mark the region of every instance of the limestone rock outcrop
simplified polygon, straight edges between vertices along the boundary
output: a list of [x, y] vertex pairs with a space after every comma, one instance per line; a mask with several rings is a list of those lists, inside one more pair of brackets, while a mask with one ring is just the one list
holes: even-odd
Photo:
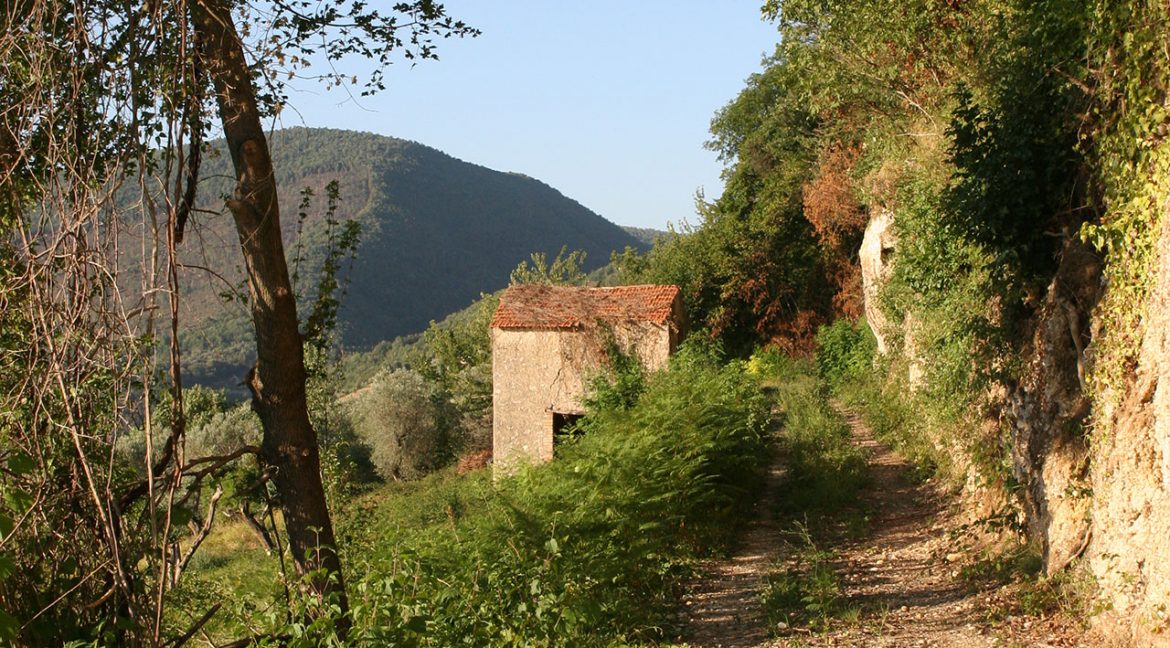
[[1153, 271], [1155, 281], [1141, 322], [1141, 344], [1136, 364], [1119, 394], [1102, 394], [1101, 404], [1117, 403], [1110, 411], [1098, 412], [1097, 419], [1106, 425], [1096, 432], [1092, 470], [1093, 503], [1092, 507], [1093, 535], [1088, 554], [1091, 570], [1112, 608], [1121, 618], [1134, 620], [1134, 645], [1167, 645], [1170, 626], [1170, 228], [1162, 226]]
[[894, 217], [892, 210], [883, 209], [870, 219], [866, 227], [859, 253], [859, 258], [862, 274], [865, 318], [876, 339], [877, 352], [881, 355], [885, 355], [890, 351], [887, 337], [890, 333], [890, 323], [879, 307], [879, 293], [891, 270], [891, 256], [896, 246], [896, 236], [893, 229]]
[[1011, 456], [1014, 474], [1020, 485], [1029, 536], [1039, 541], [1047, 574], [1060, 571], [1085, 550], [1090, 534], [1089, 440], [1091, 401], [1084, 373], [1090, 341], [1090, 315], [1100, 296], [1102, 260], [1078, 238], [1066, 237], [1058, 269], [1032, 322], [1030, 341], [1023, 356], [1028, 360], [1018, 384], [1014, 385], [1005, 407], [1012, 434]]

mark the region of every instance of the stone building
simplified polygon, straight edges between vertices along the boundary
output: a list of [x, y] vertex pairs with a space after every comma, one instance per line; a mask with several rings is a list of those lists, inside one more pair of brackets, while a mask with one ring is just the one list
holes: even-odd
[[516, 285], [505, 291], [491, 324], [493, 394], [493, 457], [497, 472], [523, 462], [536, 463], [552, 460], [555, 433], [584, 413], [582, 401], [588, 379], [605, 365], [612, 345], [625, 352], [635, 354], [649, 372], [663, 367], [678, 345], [685, 328], [679, 287], [671, 285], [648, 285], [594, 288], [529, 285]]

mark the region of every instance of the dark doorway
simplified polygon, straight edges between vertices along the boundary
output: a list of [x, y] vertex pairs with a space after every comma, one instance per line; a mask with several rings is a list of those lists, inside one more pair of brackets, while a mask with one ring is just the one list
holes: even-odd
[[554, 452], [556, 447], [564, 443], [572, 440], [580, 436], [582, 432], [579, 427], [579, 422], [584, 416], [580, 414], [574, 414], [553, 412], [553, 430]]

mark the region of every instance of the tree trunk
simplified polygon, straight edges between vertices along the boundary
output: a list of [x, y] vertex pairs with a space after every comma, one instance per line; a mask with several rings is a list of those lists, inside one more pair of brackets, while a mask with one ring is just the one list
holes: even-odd
[[308, 417], [305, 389], [306, 375], [295, 302], [282, 243], [276, 186], [269, 152], [242, 43], [235, 29], [228, 0], [198, 0], [191, 8], [206, 68], [215, 88], [221, 120], [238, 181], [234, 197], [227, 203], [234, 217], [246, 267], [256, 340], [257, 362], [247, 379], [263, 429], [261, 460], [273, 469], [273, 478], [279, 494], [292, 557], [298, 574], [314, 573], [312, 586], [320, 595], [337, 594], [342, 611], [347, 609], [340, 564], [322, 482], [317, 437]]

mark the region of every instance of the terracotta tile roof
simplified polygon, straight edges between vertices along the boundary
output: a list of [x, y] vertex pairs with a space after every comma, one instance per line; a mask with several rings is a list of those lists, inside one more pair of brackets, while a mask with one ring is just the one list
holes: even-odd
[[660, 324], [667, 323], [671, 316], [673, 303], [680, 289], [673, 285], [642, 285], [596, 288], [569, 287], [528, 284], [509, 287], [503, 296], [491, 323], [491, 328], [549, 330], [576, 329], [598, 320], [609, 322], [645, 321]]

